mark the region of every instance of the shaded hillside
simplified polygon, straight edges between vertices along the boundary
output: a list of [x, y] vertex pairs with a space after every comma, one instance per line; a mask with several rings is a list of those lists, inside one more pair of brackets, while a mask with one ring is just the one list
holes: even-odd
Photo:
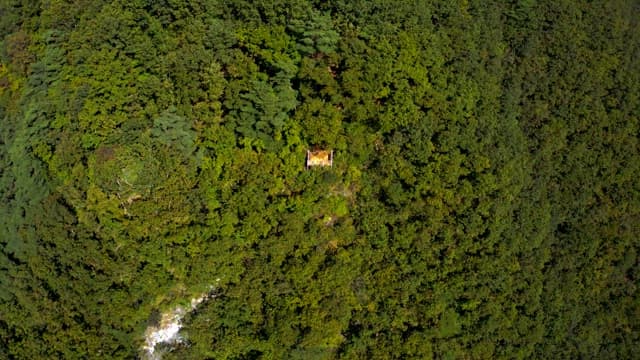
[[[630, 358], [640, 352], [638, 299], [640, 199], [640, 123], [640, 7], [633, 1], [515, 1], [511, 2], [457, 1], [429, 5], [416, 1], [157, 1], [0, 1], [0, 358], [131, 358], [139, 355], [146, 326], [158, 322], [158, 314], [216, 286], [216, 298], [186, 316], [183, 345], [166, 348], [165, 359], [500, 358]], [[333, 167], [305, 169], [306, 149], [333, 149]]]

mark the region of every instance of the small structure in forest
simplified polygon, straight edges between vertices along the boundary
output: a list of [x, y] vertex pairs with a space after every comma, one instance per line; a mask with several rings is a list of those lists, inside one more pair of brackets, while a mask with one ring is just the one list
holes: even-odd
[[333, 161], [333, 150], [315, 150], [313, 151], [307, 150], [306, 163], [306, 168], [308, 169], [311, 167], [325, 167], [327, 166], [332, 167]]

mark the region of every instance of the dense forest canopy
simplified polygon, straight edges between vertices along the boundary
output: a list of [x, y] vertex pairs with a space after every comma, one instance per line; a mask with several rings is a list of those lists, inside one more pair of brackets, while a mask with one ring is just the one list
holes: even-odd
[[[0, 0], [0, 359], [134, 358], [140, 355], [146, 327], [158, 323], [160, 313], [214, 288], [215, 296], [184, 317], [183, 342], [159, 349], [166, 359], [487, 359], [491, 358], [628, 359], [640, 354], [640, 241], [640, 4], [633, 0], [408, 1], [368, 0], [160, 0]], [[307, 149], [334, 150], [333, 167], [304, 169]]]

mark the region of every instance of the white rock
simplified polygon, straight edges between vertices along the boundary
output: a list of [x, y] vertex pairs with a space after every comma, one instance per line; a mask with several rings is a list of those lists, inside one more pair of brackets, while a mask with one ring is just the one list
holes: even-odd
[[[178, 344], [183, 341], [179, 333], [182, 326], [182, 320], [187, 313], [182, 307], [178, 307], [167, 313], [163, 312], [159, 326], [149, 326], [145, 332], [145, 343], [142, 347], [148, 359], [153, 360], [160, 360], [161, 354], [156, 353], [156, 347], [160, 344]], [[200, 304], [209, 299], [216, 296], [210, 293], [205, 293], [198, 297], [191, 299], [190, 308], [190, 312], [194, 311]], [[213, 291], [213, 286], [209, 288]]]

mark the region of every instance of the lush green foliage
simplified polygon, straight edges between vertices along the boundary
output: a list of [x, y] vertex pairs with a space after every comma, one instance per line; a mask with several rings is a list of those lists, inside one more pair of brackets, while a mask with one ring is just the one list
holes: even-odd
[[[134, 1], [0, 0], [0, 358], [131, 358], [137, 356], [145, 327], [162, 311], [216, 284], [220, 295], [186, 318], [187, 344], [165, 354], [168, 359], [495, 358], [629, 358], [640, 352], [639, 262], [640, 175], [640, 9], [635, 1], [451, 1], [429, 4], [419, 1], [198, 0]], [[316, 147], [335, 149], [334, 168], [304, 170], [305, 149]]]

